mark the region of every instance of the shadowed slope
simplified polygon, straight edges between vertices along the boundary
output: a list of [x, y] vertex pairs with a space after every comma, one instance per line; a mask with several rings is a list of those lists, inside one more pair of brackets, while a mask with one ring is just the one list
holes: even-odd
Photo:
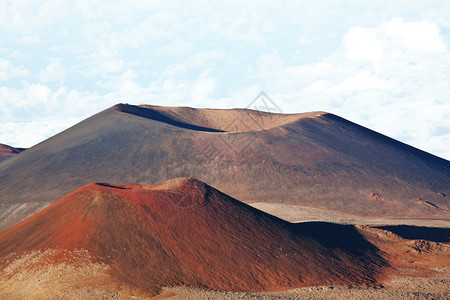
[[[129, 106], [119, 104], [114, 107], [118, 110], [124, 112], [143, 115], [142, 111], [146, 111], [163, 115], [166, 119], [175, 120], [181, 123], [186, 123], [193, 124], [200, 127], [214, 128], [218, 131], [229, 132], [238, 132], [266, 130], [302, 120], [302, 119], [318, 117], [327, 113], [323, 112], [316, 112], [293, 114], [277, 114], [247, 109], [233, 109], [229, 110], [223, 109], [198, 109], [187, 107], [170, 107], [150, 105], [145, 105], [133, 106], [133, 112]], [[140, 113], [135, 112], [140, 111]]]
[[161, 122], [165, 123], [182, 128], [187, 129], [200, 131], [211, 132], [221, 132], [222, 130], [190, 124], [188, 120], [180, 120], [177, 118], [173, 118], [157, 111], [156, 110], [148, 109], [142, 107], [122, 104], [118, 104], [114, 106], [115, 110], [125, 113], [127, 113]]
[[[4, 258], [13, 253], [18, 256], [24, 253], [44, 249], [87, 250], [94, 260], [111, 266], [111, 276], [117, 283], [155, 295], [162, 286], [185, 285], [235, 291], [260, 291], [311, 285], [374, 283], [383, 278], [387, 265], [374, 246], [367, 242], [350, 226], [329, 227], [328, 232], [317, 237], [315, 223], [303, 226], [288, 223], [244, 204], [195, 179], [182, 178], [173, 180], [156, 186], [90, 184], [75, 191], [0, 235], [0, 258]], [[336, 241], [337, 233], [345, 242]], [[316, 224], [320, 229], [325, 224]]]
[[195, 109], [183, 107], [138, 106], [118, 104], [31, 148], [17, 157], [0, 163], [0, 231], [5, 229], [80, 186], [93, 182], [131, 182], [141, 184], [152, 184], [175, 177], [195, 177], [247, 203], [260, 202], [281, 203], [327, 209], [362, 216], [437, 218], [448, 219], [450, 215], [450, 162], [404, 144], [331, 114], [320, 112], [301, 114], [273, 114], [244, 109], [223, 110], [213, 109]]
[[400, 236], [405, 239], [415, 240], [419, 239], [437, 242], [443, 242], [450, 243], [450, 228], [444, 228], [424, 227], [414, 226], [400, 225], [395, 226], [380, 226], [376, 228], [390, 231]]
[[25, 150], [24, 148], [15, 148], [4, 144], [0, 144], [0, 162], [1, 162], [16, 155]]

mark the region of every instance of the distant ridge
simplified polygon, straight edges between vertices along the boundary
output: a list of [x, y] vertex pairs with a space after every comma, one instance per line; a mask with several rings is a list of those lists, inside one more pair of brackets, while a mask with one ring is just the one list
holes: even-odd
[[[9, 275], [20, 278], [29, 257], [33, 258], [54, 249], [63, 255], [51, 254], [33, 263], [39, 265], [39, 272], [49, 274], [46, 270], [55, 266], [69, 270], [73, 268], [89, 269], [90, 264], [100, 263], [106, 267], [111, 280], [126, 293], [129, 287], [150, 295], [157, 295], [163, 286], [178, 286], [182, 285], [232, 291], [266, 291], [313, 285], [375, 284], [384, 278], [390, 269], [378, 249], [368, 242], [351, 226], [316, 223], [295, 225], [262, 212], [228, 196], [198, 180], [190, 178], [177, 178], [154, 186], [90, 184], [76, 190], [0, 235], [0, 270], [8, 267]], [[70, 276], [53, 278], [47, 274], [47, 284], [52, 287], [52, 280], [69, 285], [72, 280]], [[75, 253], [79, 258], [70, 260]], [[77, 282], [78, 289], [83, 283]]]
[[1, 162], [16, 155], [25, 150], [25, 148], [15, 148], [4, 144], [0, 144], [0, 162]]

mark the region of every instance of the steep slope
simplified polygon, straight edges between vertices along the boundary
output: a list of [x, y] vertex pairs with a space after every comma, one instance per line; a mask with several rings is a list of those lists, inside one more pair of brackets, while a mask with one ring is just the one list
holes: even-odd
[[152, 184], [175, 177], [195, 177], [247, 203], [260, 202], [280, 203], [312, 207], [363, 216], [434, 218], [450, 219], [450, 162], [406, 145], [329, 113], [317, 112], [302, 114], [273, 114], [244, 109], [223, 110], [213, 109], [172, 108], [146, 105], [138, 106], [119, 104], [92, 117], [26, 151], [18, 157], [0, 164], [0, 229], [5, 229], [60, 198], [67, 193], [90, 182], [99, 182]]
[[[175, 286], [184, 285], [234, 291], [261, 291], [281, 289], [298, 286], [341, 284], [372, 284], [384, 278], [389, 267], [376, 248], [362, 238], [354, 227], [329, 224], [291, 224], [248, 206], [195, 179], [179, 178], [155, 186], [90, 184], [73, 192], [0, 235], [0, 260], [2, 264], [1, 282], [9, 282], [5, 277], [19, 280], [23, 264], [27, 264], [27, 257], [50, 251], [50, 255], [33, 266], [42, 273], [56, 265], [63, 269], [81, 268], [88, 269], [89, 264], [98, 264], [104, 267], [111, 279], [124, 293], [156, 295], [162, 286]], [[70, 276], [65, 280], [74, 281]], [[77, 283], [79, 289], [83, 283]]]
[[15, 148], [4, 144], [0, 144], [0, 162], [1, 162], [9, 158], [13, 157], [19, 153], [25, 150], [24, 148]]

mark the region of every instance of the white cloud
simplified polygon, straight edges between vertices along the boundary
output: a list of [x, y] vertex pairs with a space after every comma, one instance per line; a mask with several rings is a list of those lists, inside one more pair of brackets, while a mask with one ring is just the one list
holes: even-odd
[[277, 27], [275, 23], [269, 19], [266, 19], [264, 15], [259, 12], [255, 7], [254, 9], [235, 11], [232, 14], [228, 13], [224, 13], [220, 18], [216, 18], [216, 16], [211, 16], [208, 21], [207, 28], [213, 32], [216, 32], [230, 40], [234, 41], [249, 42], [265, 41], [265, 34], [273, 32]]
[[39, 36], [33, 35], [27, 35], [29, 36], [24, 36], [17, 39], [18, 41], [18, 42], [26, 44], [35, 44], [40, 42], [40, 40]]
[[213, 50], [204, 50], [196, 53], [192, 55], [184, 61], [180, 63], [174, 64], [169, 66], [162, 74], [165, 77], [170, 77], [174, 76], [181, 75], [191, 69], [196, 68], [201, 68], [208, 65], [210, 68], [214, 61], [222, 59], [226, 56], [224, 52], [220, 50], [215, 49]]
[[171, 44], [158, 48], [155, 52], [156, 55], [168, 55], [166, 54], [173, 55], [180, 55], [189, 52], [193, 49], [193, 44], [189, 42], [185, 42], [179, 39], [174, 40]]
[[0, 139], [3, 143], [17, 147], [22, 147], [27, 148], [41, 142], [47, 138], [56, 134], [79, 122], [83, 118], [69, 118], [66, 117], [62, 118], [45, 118], [24, 122], [6, 122], [1, 124]]
[[39, 1], [39, 2], [31, 0], [5, 0], [0, 2], [0, 27], [8, 29], [14, 29], [23, 32], [32, 31], [45, 26], [62, 17], [68, 12], [68, 0], [53, 0]]
[[3, 80], [8, 80], [16, 78], [20, 78], [29, 75], [29, 71], [23, 67], [20, 66], [18, 67], [13, 66], [10, 61], [0, 59], [0, 81]]
[[136, 81], [137, 76], [132, 70], [128, 70], [117, 76], [116, 76], [110, 79], [107, 83], [103, 84], [103, 87], [113, 91], [128, 92], [138, 91], [142, 89]]
[[102, 22], [87, 22], [87, 23], [83, 25], [83, 33], [86, 38], [91, 41], [93, 40], [95, 41], [99, 39], [100, 38], [104, 38], [105, 36], [104, 35], [108, 33], [112, 28], [112, 26], [110, 22], [106, 21]]
[[112, 75], [112, 73], [118, 73], [124, 71], [125, 69], [130, 63], [124, 60], [119, 58], [117, 54], [107, 47], [100, 47], [87, 55], [86, 56], [85, 66], [78, 67], [79, 71], [84, 73], [89, 76], [95, 76], [108, 77]]
[[216, 84], [214, 78], [210, 76], [208, 71], [203, 71], [200, 75], [195, 82], [192, 89], [191, 93], [191, 97], [190, 97], [193, 102], [201, 105], [201, 104], [206, 102], [210, 102], [211, 96], [211, 95], [215, 90]]
[[397, 47], [405, 47], [411, 50], [426, 53], [442, 52], [446, 50], [446, 46], [440, 35], [438, 26], [434, 23], [429, 21], [411, 22], [407, 22], [400, 18], [395, 18], [390, 21], [380, 26], [379, 29], [383, 37], [391, 39], [391, 42], [396, 44]]
[[[130, 49], [134, 49], [156, 39], [164, 37], [166, 38], [171, 36], [180, 29], [176, 27], [176, 17], [173, 13], [158, 12], [153, 14], [133, 28], [121, 31], [111, 33], [108, 39], [108, 44], [111, 49], [115, 50]], [[167, 25], [172, 24], [174, 25]]]
[[389, 85], [387, 81], [382, 79], [378, 76], [367, 70], [365, 70], [358, 73], [351, 77], [347, 78], [332, 88], [332, 91], [350, 91], [361, 90], [376, 89], [380, 89], [387, 88]]
[[41, 83], [51, 83], [56, 82], [62, 85], [66, 76], [66, 72], [65, 67], [58, 62], [52, 62], [43, 69], [41, 70], [39, 78]]
[[367, 28], [357, 27], [351, 28], [344, 38], [343, 43], [348, 58], [352, 60], [359, 61], [369, 60], [370, 61], [378, 61], [384, 58], [385, 59], [402, 56], [405, 52], [410, 51], [425, 53], [433, 53], [444, 52], [447, 48], [440, 35], [438, 25], [429, 21], [411, 22], [407, 22], [400, 18], [395, 18], [375, 28]]
[[30, 84], [32, 85], [27, 85], [22, 88], [18, 89], [4, 87], [0, 87], [0, 105], [1, 103], [0, 111], [5, 113], [9, 111], [21, 109], [35, 109], [40, 107], [40, 109], [46, 108], [47, 106], [50, 107], [57, 102], [56, 99], [64, 93], [64, 89], [60, 89], [54, 92], [46, 85], [40, 84]]
[[381, 59], [383, 55], [383, 42], [378, 38], [377, 33], [372, 30], [364, 28], [359, 27], [355, 27], [350, 30], [345, 36], [343, 41], [346, 51], [347, 57], [352, 60], [358, 61], [362, 61], [367, 60], [376, 61]]

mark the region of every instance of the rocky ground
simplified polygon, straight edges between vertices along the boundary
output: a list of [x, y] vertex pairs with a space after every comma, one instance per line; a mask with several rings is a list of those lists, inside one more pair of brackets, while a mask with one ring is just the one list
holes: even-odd
[[426, 278], [416, 277], [400, 275], [394, 276], [380, 286], [372, 287], [350, 286], [334, 286], [314, 287], [300, 288], [282, 292], [272, 293], [233, 293], [207, 290], [188, 288], [166, 288], [163, 294], [169, 299], [271, 299], [374, 299], [450, 299], [450, 267], [433, 270], [433, 276]]

